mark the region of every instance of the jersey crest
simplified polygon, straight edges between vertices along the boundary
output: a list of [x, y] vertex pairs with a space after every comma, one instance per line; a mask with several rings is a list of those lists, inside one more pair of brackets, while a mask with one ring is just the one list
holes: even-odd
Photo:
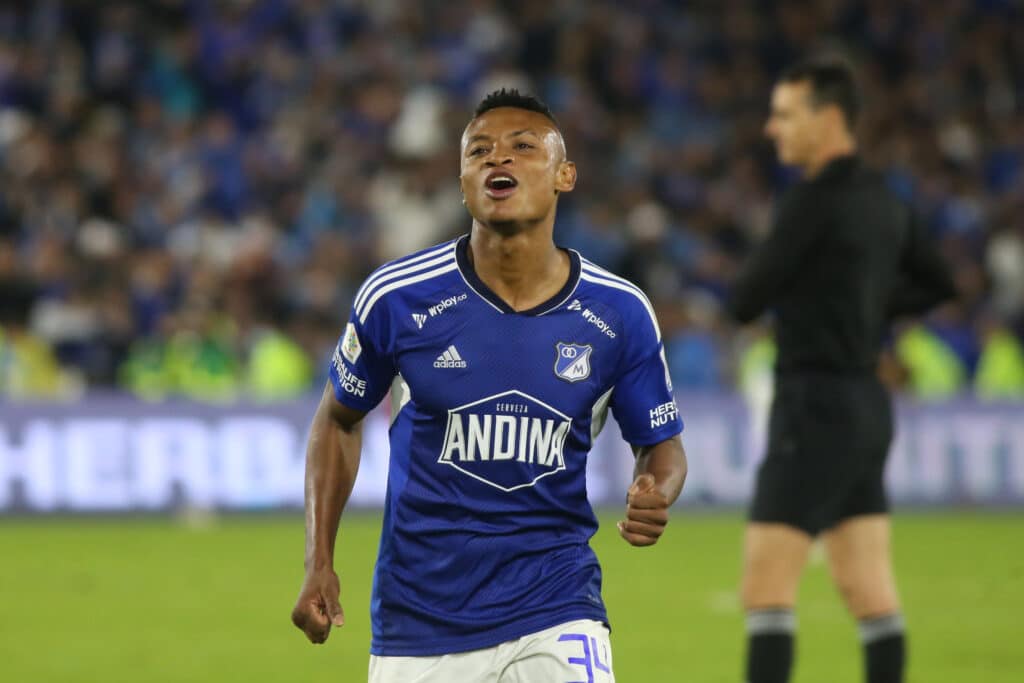
[[591, 372], [590, 359], [593, 349], [591, 345], [557, 342], [556, 347], [557, 352], [554, 369], [556, 376], [569, 382], [576, 382], [588, 378]]

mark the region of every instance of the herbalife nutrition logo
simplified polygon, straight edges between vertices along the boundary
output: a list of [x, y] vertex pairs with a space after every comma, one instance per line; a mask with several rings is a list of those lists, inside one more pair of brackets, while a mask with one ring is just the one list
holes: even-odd
[[435, 368], [467, 368], [467, 363], [462, 358], [454, 345], [450, 345], [441, 355], [437, 357], [433, 364]]

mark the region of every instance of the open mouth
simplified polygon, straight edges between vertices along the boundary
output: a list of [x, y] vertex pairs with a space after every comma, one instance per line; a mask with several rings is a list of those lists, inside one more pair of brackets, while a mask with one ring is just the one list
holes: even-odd
[[504, 199], [514, 193], [518, 185], [517, 179], [506, 171], [494, 171], [488, 175], [485, 181], [485, 194], [494, 199]]

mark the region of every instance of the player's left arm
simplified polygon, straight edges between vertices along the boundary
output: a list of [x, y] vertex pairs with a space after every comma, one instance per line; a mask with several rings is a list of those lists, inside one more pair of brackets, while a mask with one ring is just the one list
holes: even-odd
[[660, 332], [653, 308], [643, 295], [623, 303], [625, 333], [619, 359], [620, 374], [616, 379], [608, 404], [618, 424], [624, 441], [630, 444], [636, 457], [634, 479], [627, 492], [626, 518], [618, 523], [619, 532], [626, 541], [635, 546], [654, 545], [663, 533], [669, 517], [669, 508], [680, 495], [687, 471], [687, 461], [680, 437], [684, 427], [675, 398]]
[[619, 534], [633, 546], [647, 546], [655, 544], [664, 532], [669, 519], [669, 509], [681, 493], [687, 473], [687, 460], [680, 436], [676, 435], [653, 445], [633, 447], [636, 458], [634, 480], [627, 493], [626, 518], [618, 523]]

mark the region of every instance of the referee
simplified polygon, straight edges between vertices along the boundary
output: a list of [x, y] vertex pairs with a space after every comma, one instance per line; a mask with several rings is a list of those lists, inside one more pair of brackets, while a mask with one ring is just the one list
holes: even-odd
[[766, 133], [774, 142], [781, 162], [799, 168], [803, 179], [781, 201], [771, 233], [742, 270], [734, 285], [728, 309], [739, 322], [749, 322], [771, 307], [774, 313], [777, 344], [776, 391], [771, 411], [767, 454], [760, 468], [745, 538], [741, 596], [747, 613], [746, 683], [786, 683], [794, 660], [795, 602], [800, 576], [815, 537], [822, 537], [833, 579], [851, 614], [858, 620], [868, 683], [894, 683], [904, 680], [905, 634], [890, 555], [890, 526], [883, 474], [894, 427], [889, 396], [876, 376], [881, 341], [888, 321], [895, 315], [920, 313], [955, 294], [952, 277], [909, 209], [888, 191], [881, 176], [865, 168], [857, 157], [853, 130], [859, 105], [852, 71], [841, 62], [813, 61], [788, 69], [774, 87]]

